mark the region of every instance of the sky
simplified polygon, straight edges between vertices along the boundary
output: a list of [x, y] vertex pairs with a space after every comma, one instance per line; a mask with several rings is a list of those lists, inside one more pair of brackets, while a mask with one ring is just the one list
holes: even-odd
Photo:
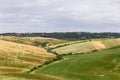
[[120, 0], [0, 0], [0, 33], [11, 32], [73, 32], [77, 31], [78, 32], [82, 31], [91, 32], [120, 32]]

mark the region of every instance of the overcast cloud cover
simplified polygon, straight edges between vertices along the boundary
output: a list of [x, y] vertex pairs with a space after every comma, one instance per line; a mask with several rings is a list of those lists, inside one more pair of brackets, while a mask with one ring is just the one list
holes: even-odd
[[104, 32], [120, 32], [120, 0], [0, 0], [0, 32], [50, 32], [75, 31], [79, 31]]

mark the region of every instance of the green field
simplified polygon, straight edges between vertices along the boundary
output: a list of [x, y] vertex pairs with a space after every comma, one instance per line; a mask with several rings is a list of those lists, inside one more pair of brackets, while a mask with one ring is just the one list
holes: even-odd
[[52, 75], [61, 77], [66, 78], [73, 80], [120, 80], [120, 47], [116, 47], [116, 48], [104, 50], [105, 51], [91, 52], [90, 54], [76, 55], [68, 56], [64, 57], [64, 60], [59, 61], [52, 64], [39, 69], [40, 70], [36, 70], [35, 73], [39, 73]]

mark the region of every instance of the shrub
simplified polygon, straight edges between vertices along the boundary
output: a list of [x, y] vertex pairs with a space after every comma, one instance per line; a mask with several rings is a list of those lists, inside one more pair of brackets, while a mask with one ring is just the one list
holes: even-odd
[[32, 44], [35, 46], [47, 47], [45, 46], [49, 43], [47, 42], [42, 42], [36, 41]]

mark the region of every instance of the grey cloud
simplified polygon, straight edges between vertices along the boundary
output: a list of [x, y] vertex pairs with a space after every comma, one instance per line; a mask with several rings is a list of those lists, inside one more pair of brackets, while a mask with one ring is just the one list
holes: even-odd
[[119, 29], [120, 23], [120, 1], [118, 0], [75, 0], [0, 0], [0, 32], [48, 32], [67, 31], [90, 31], [95, 32], [100, 31], [98, 32], [107, 31], [120, 32], [120, 27]]

